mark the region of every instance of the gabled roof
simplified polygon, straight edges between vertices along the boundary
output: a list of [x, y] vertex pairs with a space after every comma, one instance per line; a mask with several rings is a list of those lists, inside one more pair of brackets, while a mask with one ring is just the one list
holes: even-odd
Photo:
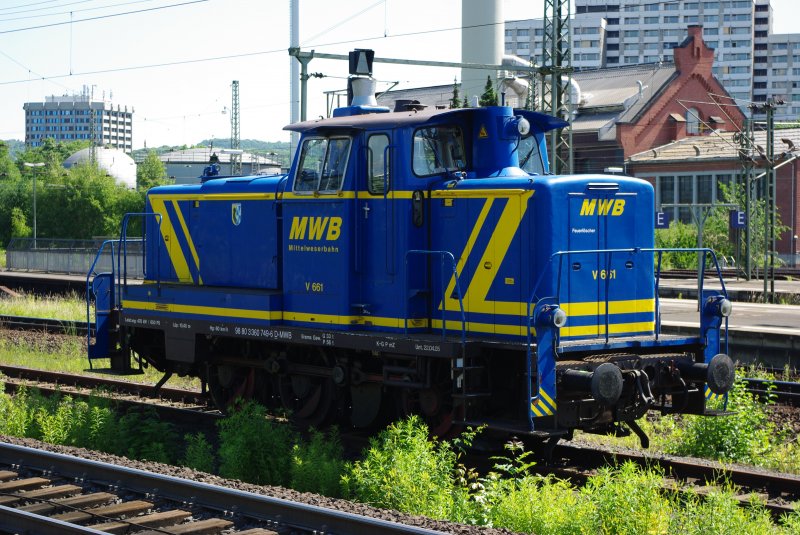
[[[701, 161], [706, 162], [728, 160], [739, 160], [739, 144], [734, 140], [735, 132], [716, 132], [700, 136], [692, 136], [658, 147], [632, 155], [626, 160], [630, 164], [670, 163], [684, 163]], [[790, 142], [799, 150], [794, 153], [800, 155], [800, 128], [775, 130], [775, 155], [778, 156], [792, 147], [783, 139]], [[754, 132], [754, 142], [756, 146], [766, 150], [766, 131]], [[752, 156], [757, 162], [765, 160], [757, 147]]]
[[[637, 117], [650, 103], [678, 74], [673, 63], [655, 63], [573, 72], [573, 78], [580, 89], [580, 98], [577, 115], [572, 122], [574, 131], [588, 131], [597, 129], [612, 120], [617, 123], [633, 122]], [[607, 118], [603, 123], [601, 118]]]

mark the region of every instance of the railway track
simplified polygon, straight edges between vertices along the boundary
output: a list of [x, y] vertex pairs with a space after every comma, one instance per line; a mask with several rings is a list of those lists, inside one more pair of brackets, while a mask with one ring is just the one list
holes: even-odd
[[432, 535], [444, 532], [323, 507], [127, 467], [8, 443], [0, 443], [0, 531], [10, 533], [35, 533], [43, 535], [71, 533], [165, 533], [203, 534], [224, 532], [242, 535], [277, 535], [285, 533], [400, 534]]
[[[33, 331], [80, 336], [87, 336], [87, 321], [81, 321], [65, 320], [7, 315], [0, 315], [0, 326], [8, 329]], [[94, 332], [94, 323], [88, 325], [92, 335]]]
[[738, 502], [743, 506], [748, 506], [753, 498], [764, 503], [766, 508], [777, 518], [795, 510], [793, 503], [800, 500], [800, 476], [767, 471], [762, 469], [731, 465], [697, 458], [679, 457], [628, 450], [612, 450], [574, 443], [563, 443], [555, 447], [554, 454], [555, 463], [541, 468], [559, 476], [581, 483], [595, 470], [604, 466], [632, 462], [642, 467], [659, 467], [664, 473], [670, 486], [666, 491], [691, 491], [704, 496], [712, 486], [727, 484], [736, 485]]

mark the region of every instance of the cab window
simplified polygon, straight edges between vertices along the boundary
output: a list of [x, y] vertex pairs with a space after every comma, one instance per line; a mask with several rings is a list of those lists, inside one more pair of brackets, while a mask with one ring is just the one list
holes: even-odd
[[368, 173], [367, 186], [369, 194], [378, 195], [383, 195], [390, 187], [390, 176], [389, 153], [386, 149], [389, 145], [389, 138], [386, 134], [371, 135], [368, 140]]
[[303, 143], [294, 183], [294, 192], [325, 192], [332, 193], [337, 192], [341, 189], [349, 158], [351, 138], [343, 137], [317, 138], [306, 138]]
[[544, 167], [540, 151], [539, 143], [534, 135], [530, 135], [521, 139], [518, 147], [519, 167], [528, 173], [534, 175], [544, 175]]
[[431, 176], [449, 172], [466, 170], [466, 161], [463, 136], [460, 128], [449, 126], [424, 127], [415, 131], [413, 148], [412, 161], [413, 170], [416, 175], [422, 177]]

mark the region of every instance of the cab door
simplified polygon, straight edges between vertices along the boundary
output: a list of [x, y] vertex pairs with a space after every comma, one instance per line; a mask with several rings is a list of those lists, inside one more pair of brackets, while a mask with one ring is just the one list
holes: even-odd
[[397, 210], [392, 181], [392, 131], [364, 132], [363, 153], [366, 162], [360, 169], [357, 192], [356, 212], [354, 216], [357, 221], [357, 249], [355, 270], [360, 281], [360, 291], [354, 306], [363, 317], [366, 324], [375, 323], [370, 317], [399, 318], [403, 311], [395, 295], [398, 278], [397, 237], [396, 221]]

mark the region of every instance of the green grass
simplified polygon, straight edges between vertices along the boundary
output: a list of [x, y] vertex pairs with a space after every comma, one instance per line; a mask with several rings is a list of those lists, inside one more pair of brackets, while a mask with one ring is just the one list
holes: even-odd
[[0, 248], [0, 269], [5, 269], [7, 264], [6, 261], [6, 249], [1, 247]]
[[[0, 294], [0, 314], [5, 315], [21, 316], [78, 321], [86, 321], [86, 302], [83, 297], [73, 293], [66, 296], [47, 296], [43, 297], [30, 294], [24, 294], [20, 297], [11, 297], [6, 294]], [[93, 321], [94, 312], [93, 307], [91, 312]]]
[[[0, 362], [6, 365], [27, 367], [42, 370], [109, 377], [107, 372], [110, 366], [108, 359], [99, 359], [93, 362], [94, 371], [90, 370], [85, 348], [86, 339], [82, 337], [56, 336], [49, 336], [32, 339], [19, 337], [1, 336], [0, 341]], [[126, 375], [114, 377], [121, 380], [154, 385], [164, 374], [152, 368], [145, 368], [143, 374]], [[169, 387], [200, 390], [200, 381], [196, 378], [173, 376], [165, 386]]]

